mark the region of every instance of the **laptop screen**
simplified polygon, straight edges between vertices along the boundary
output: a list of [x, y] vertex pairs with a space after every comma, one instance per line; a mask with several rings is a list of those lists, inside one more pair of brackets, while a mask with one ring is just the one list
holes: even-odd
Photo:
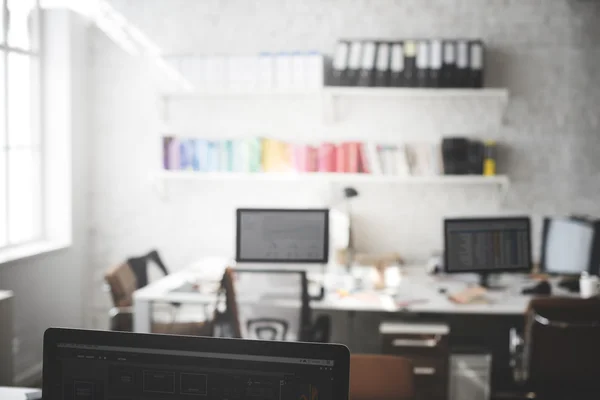
[[325, 359], [224, 353], [151, 348], [69, 343], [57, 343], [55, 355], [55, 367], [52, 371], [53, 393], [62, 393], [60, 399], [87, 400], [130, 400], [153, 399], [185, 400], [202, 399], [310, 400], [331, 399], [334, 394], [334, 373], [336, 366], [335, 360]]

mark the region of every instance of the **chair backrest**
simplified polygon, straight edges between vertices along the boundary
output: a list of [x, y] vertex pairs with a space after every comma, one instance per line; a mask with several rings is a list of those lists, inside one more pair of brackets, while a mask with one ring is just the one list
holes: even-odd
[[555, 394], [557, 390], [566, 389], [584, 392], [600, 390], [600, 381], [597, 367], [600, 360], [600, 299], [554, 298], [550, 297], [531, 300], [526, 317], [525, 326], [524, 371], [527, 380], [534, 391], [547, 391]]
[[133, 303], [132, 296], [137, 287], [137, 280], [135, 275], [128, 263], [123, 263], [108, 270], [105, 275], [105, 279], [109, 286], [114, 305], [116, 307], [123, 307], [132, 306]]
[[221, 286], [217, 298], [217, 304], [213, 321], [213, 335], [218, 337], [243, 338], [242, 333], [235, 285], [234, 280], [234, 274], [232, 268], [228, 267], [225, 271], [221, 281]]
[[126, 259], [136, 277], [137, 281], [137, 289], [144, 287], [148, 285], [148, 276], [149, 262], [152, 261], [160, 270], [164, 275], [168, 275], [169, 272], [162, 260], [157, 250], [151, 250], [150, 252], [142, 256], [138, 257], [133, 257]]
[[[299, 270], [251, 269], [235, 268], [234, 273], [241, 320], [245, 338], [258, 339], [310, 341], [311, 313], [309, 302], [307, 271]], [[281, 307], [281, 304], [288, 304], [288, 307]]]
[[415, 398], [415, 388], [413, 367], [412, 362], [408, 359], [403, 357], [384, 355], [351, 355], [350, 362], [350, 400], [402, 400]]

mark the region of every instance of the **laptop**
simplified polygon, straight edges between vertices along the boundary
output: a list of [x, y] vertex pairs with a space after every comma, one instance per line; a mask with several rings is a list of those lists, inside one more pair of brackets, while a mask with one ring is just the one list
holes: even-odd
[[349, 350], [342, 345], [228, 339], [51, 328], [44, 333], [43, 400], [194, 400], [223, 399], [284, 400], [347, 400], [349, 390]]

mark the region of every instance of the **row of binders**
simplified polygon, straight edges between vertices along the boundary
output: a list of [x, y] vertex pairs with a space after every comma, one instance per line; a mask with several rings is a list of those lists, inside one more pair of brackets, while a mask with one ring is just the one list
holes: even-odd
[[196, 91], [211, 90], [217, 91], [286, 90], [294, 89], [301, 90], [322, 88], [324, 84], [324, 56], [316, 52], [283, 52], [279, 53], [261, 53], [257, 55], [237, 56], [190, 56], [180, 57], [177, 61], [178, 69]]
[[445, 162], [442, 158], [441, 144], [437, 142], [382, 143], [349, 141], [338, 143], [322, 143], [318, 145], [311, 145], [300, 143], [294, 143], [268, 138], [257, 138], [226, 140], [211, 140], [196, 138], [179, 138], [166, 135], [163, 139], [163, 166], [165, 170], [196, 171], [200, 173], [216, 172], [271, 173], [361, 173], [379, 175], [408, 176], [420, 176], [443, 175]]
[[448, 40], [435, 39], [427, 40], [377, 41], [370, 40], [338, 41], [334, 54], [332, 70], [328, 85], [337, 86], [416, 87], [469, 88], [482, 88], [484, 84], [484, 43], [480, 40]]

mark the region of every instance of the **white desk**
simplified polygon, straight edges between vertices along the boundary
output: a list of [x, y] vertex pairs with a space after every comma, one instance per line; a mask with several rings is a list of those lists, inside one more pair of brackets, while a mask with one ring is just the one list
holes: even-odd
[[21, 388], [7, 387], [0, 387], [0, 399], [5, 400], [25, 400], [28, 393], [41, 393], [40, 389]]
[[[522, 276], [504, 275], [497, 284], [508, 288], [497, 292], [491, 291], [487, 293], [488, 303], [480, 304], [459, 305], [448, 300], [448, 294], [460, 292], [476, 281], [475, 275], [455, 276], [428, 276], [423, 267], [408, 267], [402, 269], [400, 281], [397, 287], [383, 291], [366, 290], [353, 292], [346, 296], [340, 296], [333, 286], [327, 287], [330, 276], [319, 274], [308, 274], [311, 280], [324, 281], [327, 289], [325, 298], [320, 301], [311, 301], [311, 307], [315, 310], [355, 311], [372, 312], [388, 312], [393, 313], [401, 311], [426, 314], [478, 314], [523, 315], [532, 296], [521, 295], [522, 288], [534, 285], [532, 281]], [[152, 303], [157, 302], [173, 302], [187, 304], [215, 305], [216, 297], [213, 283], [205, 292], [182, 291], [178, 289], [193, 282], [201, 282], [205, 280], [216, 282], [220, 279], [224, 265], [215, 265], [213, 260], [211, 265], [199, 263], [184, 270], [170, 275], [135, 292], [133, 296], [134, 302], [134, 332], [148, 333], [151, 329]], [[285, 300], [276, 300], [269, 303], [277, 307], [299, 307], [301, 301]], [[566, 291], [560, 290], [553, 284], [554, 294], [569, 295]], [[441, 288], [446, 289], [446, 293], [440, 293]]]

